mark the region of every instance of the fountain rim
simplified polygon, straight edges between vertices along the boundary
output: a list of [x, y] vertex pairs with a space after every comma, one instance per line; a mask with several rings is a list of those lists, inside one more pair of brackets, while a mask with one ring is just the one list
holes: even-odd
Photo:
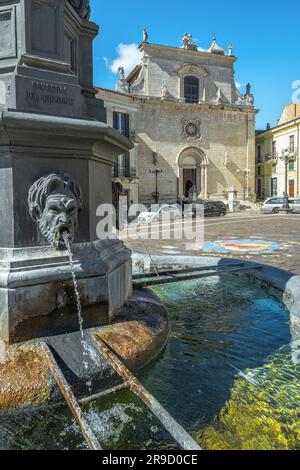
[[[151, 257], [156, 267], [169, 266], [172, 264], [174, 267], [179, 266], [195, 267], [220, 266], [225, 267], [230, 264], [238, 264], [242, 263], [247, 267], [251, 269], [247, 272], [242, 272], [241, 275], [246, 276], [250, 276], [268, 287], [272, 287], [282, 292], [282, 299], [290, 313], [291, 317], [300, 325], [300, 275], [275, 267], [261, 263], [246, 260], [207, 256], [168, 255], [155, 255]], [[143, 261], [147, 255], [133, 251], [132, 256], [133, 262]]]

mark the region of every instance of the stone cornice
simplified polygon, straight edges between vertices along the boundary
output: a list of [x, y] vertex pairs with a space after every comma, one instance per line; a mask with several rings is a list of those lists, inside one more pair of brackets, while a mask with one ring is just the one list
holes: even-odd
[[84, 119], [75, 119], [71, 118], [10, 111], [5, 111], [0, 114], [0, 141], [2, 145], [18, 145], [24, 134], [33, 141], [37, 141], [37, 136], [41, 137], [45, 136], [45, 140], [53, 139], [53, 145], [60, 139], [64, 139], [68, 136], [74, 138], [71, 142], [77, 138], [83, 143], [86, 142], [97, 144], [101, 140], [106, 142], [119, 149], [128, 150], [134, 147], [132, 142], [117, 131], [111, 128], [105, 123], [97, 121]]
[[214, 111], [225, 112], [229, 111], [234, 112], [248, 114], [256, 114], [260, 111], [258, 109], [236, 105], [225, 104], [219, 105], [211, 103], [200, 103], [198, 104], [184, 103], [177, 101], [163, 101], [159, 98], [150, 98], [142, 100], [144, 105], [153, 107], [153, 106], [170, 109], [179, 108], [183, 111], [188, 109], [194, 112], [205, 111]]
[[264, 139], [267, 137], [271, 137], [278, 132], [287, 131], [295, 127], [300, 127], [300, 118], [297, 118], [278, 125], [272, 128], [256, 134], [256, 139], [262, 138]]
[[143, 105], [153, 106], [165, 108], [179, 108], [183, 110], [190, 109], [196, 112], [206, 110], [229, 111], [252, 114], [256, 114], [260, 111], [254, 108], [246, 107], [239, 105], [232, 105], [223, 103], [222, 105], [219, 105], [211, 103], [205, 103], [193, 104], [181, 102], [176, 100], [172, 101], [163, 100], [158, 97], [150, 97], [134, 95], [124, 94], [107, 89], [97, 87], [98, 92], [99, 92], [98, 96], [99, 98], [107, 101], [108, 99], [104, 95], [117, 95], [120, 99], [120, 104], [126, 105], [126, 100], [129, 106], [134, 102], [136, 106]]
[[228, 55], [223, 56], [206, 52], [207, 51], [198, 51], [188, 50], [172, 46], [168, 46], [149, 43], [143, 42], [139, 47], [140, 50], [145, 52], [149, 54], [157, 52], [161, 52], [167, 54], [172, 55], [176, 54], [177, 56], [179, 53], [183, 56], [187, 58], [201, 58], [209, 62], [222, 63], [227, 65], [232, 65], [238, 58], [234, 56], [226, 56]]
[[128, 75], [126, 78], [126, 81], [129, 83], [131, 83], [135, 81], [135, 80], [138, 76], [140, 72], [142, 67], [141, 65], [137, 65]]

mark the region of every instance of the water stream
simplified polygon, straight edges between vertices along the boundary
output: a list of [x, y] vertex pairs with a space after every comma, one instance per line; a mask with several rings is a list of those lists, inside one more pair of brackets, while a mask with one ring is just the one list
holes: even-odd
[[157, 268], [152, 256], [146, 244], [142, 239], [139, 234], [137, 230], [136, 233], [140, 243], [144, 249], [145, 249], [150, 261], [150, 271], [152, 266], [154, 270], [157, 277], [158, 277], [159, 279], [160, 275]]
[[78, 284], [76, 276], [75, 271], [73, 256], [71, 248], [70, 239], [68, 233], [64, 232], [62, 235], [69, 257], [70, 268], [72, 276], [76, 301], [78, 319], [80, 330], [81, 338], [81, 342], [84, 360], [83, 363], [86, 370], [88, 370], [88, 364], [87, 357], [89, 357], [89, 348], [86, 342], [84, 335], [83, 323], [82, 310], [81, 301], [79, 291]]

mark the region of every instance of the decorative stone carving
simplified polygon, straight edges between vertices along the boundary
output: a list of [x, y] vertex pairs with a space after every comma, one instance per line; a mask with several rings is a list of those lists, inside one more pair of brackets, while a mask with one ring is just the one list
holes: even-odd
[[223, 102], [222, 93], [219, 87], [217, 91], [216, 100], [217, 104], [221, 104]]
[[143, 42], [148, 42], [149, 37], [148, 32], [146, 28], [146, 26], [143, 31]]
[[179, 75], [188, 75], [203, 76], [207, 77], [209, 74], [207, 70], [202, 66], [197, 64], [191, 64], [185, 63], [180, 66], [180, 67], [176, 69], [176, 73]]
[[120, 92], [121, 93], [128, 93], [130, 92], [130, 88], [128, 82], [126, 82], [125, 73], [124, 67], [120, 66], [118, 69], [119, 79], [117, 82], [116, 87], [116, 91]]
[[165, 82], [162, 86], [162, 95], [161, 97], [163, 100], [167, 98], [168, 94], [168, 90], [167, 85]]
[[182, 40], [183, 48], [187, 50], [193, 50], [197, 51], [198, 50], [197, 46], [192, 39], [192, 34], [188, 34], [185, 32], [183, 37]]
[[246, 87], [246, 94], [244, 96], [244, 104], [246, 104], [248, 106], [254, 106], [255, 100], [253, 94], [251, 92], [251, 85], [249, 82]]
[[32, 219], [39, 224], [39, 228], [44, 238], [53, 246], [60, 251], [66, 249], [63, 237], [64, 233], [68, 235], [71, 244], [74, 240], [78, 226], [78, 214], [82, 207], [82, 193], [78, 184], [70, 177], [63, 173], [52, 173], [39, 179], [30, 187], [28, 199], [29, 211]]
[[69, 2], [78, 14], [81, 17], [85, 19], [89, 19], [91, 10], [89, 3], [89, 0], [68, 0]]
[[125, 71], [123, 66], [121, 66], [118, 68], [118, 72], [120, 80], [125, 80]]
[[182, 124], [183, 122], [183, 130], [182, 135], [183, 139], [187, 139], [191, 138], [196, 139], [200, 139], [201, 137], [201, 131], [200, 127], [201, 125], [201, 121], [197, 119], [193, 120], [183, 119]]
[[253, 107], [255, 103], [255, 99], [253, 94], [251, 92], [251, 86], [249, 82], [246, 87], [246, 94], [241, 94], [236, 88], [236, 97], [237, 95], [235, 102], [236, 104], [251, 107]]

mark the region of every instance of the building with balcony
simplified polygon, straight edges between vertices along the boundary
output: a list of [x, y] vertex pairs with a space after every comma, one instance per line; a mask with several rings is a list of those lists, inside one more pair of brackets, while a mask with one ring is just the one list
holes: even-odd
[[98, 97], [103, 100], [107, 111], [108, 123], [126, 135], [131, 136], [135, 144], [134, 149], [128, 154], [120, 155], [114, 174], [128, 192], [129, 201], [147, 203], [153, 202], [156, 190], [155, 169], [160, 170], [158, 176], [159, 202], [176, 202], [178, 195], [182, 198], [187, 196], [192, 186], [200, 198], [223, 198], [230, 187], [235, 187], [240, 197], [249, 197], [255, 193], [255, 115], [254, 100], [249, 84], [244, 95], [239, 92], [234, 82], [234, 65], [237, 60], [230, 45], [228, 52], [219, 46], [214, 38], [212, 45], [205, 51], [199, 49], [192, 41], [190, 35], [184, 35], [182, 48], [149, 43], [146, 36], [140, 46], [141, 60], [126, 78], [122, 67], [119, 71], [120, 75], [115, 91], [98, 88]]
[[290, 197], [300, 196], [300, 188], [299, 159], [300, 118], [300, 104], [288, 104], [284, 109], [277, 125], [273, 129], [268, 125], [266, 131], [258, 131], [256, 135], [256, 191], [258, 199], [263, 199], [273, 196], [282, 196], [285, 191], [285, 164], [283, 156], [287, 154], [289, 159], [288, 166], [288, 192]]
[[138, 157], [139, 145], [136, 139], [135, 131], [137, 116], [137, 106], [134, 101], [132, 95], [117, 92], [112, 90], [102, 88], [98, 88], [98, 98], [104, 100], [107, 116], [107, 123], [112, 127], [117, 130], [123, 135], [131, 139], [134, 144], [133, 150], [119, 155], [116, 163], [113, 169], [113, 180], [122, 184], [123, 190], [123, 195], [127, 197], [128, 205], [139, 202], [139, 186], [138, 163]]

